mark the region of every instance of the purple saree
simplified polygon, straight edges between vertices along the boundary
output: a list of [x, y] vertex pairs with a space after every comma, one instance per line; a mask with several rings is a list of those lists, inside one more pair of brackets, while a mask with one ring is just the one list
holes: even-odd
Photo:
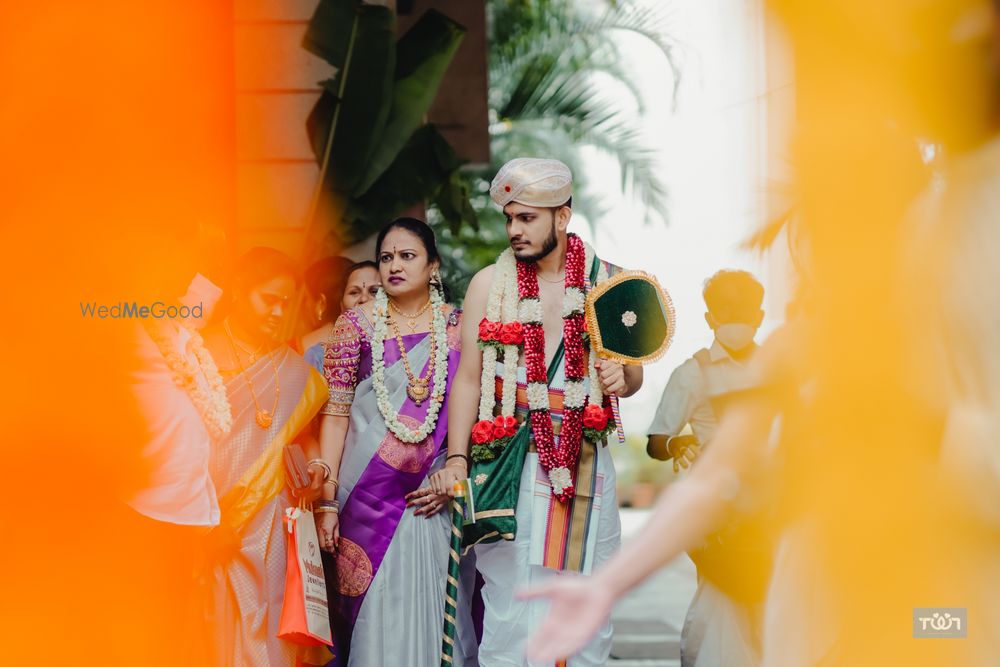
[[[330, 386], [330, 400], [323, 413], [350, 417], [350, 423], [340, 470], [340, 544], [336, 557], [331, 608], [336, 638], [334, 665], [369, 665], [436, 664], [440, 659], [450, 528], [450, 520], [445, 511], [427, 520], [406, 507], [405, 495], [425, 485], [428, 475], [443, 466], [446, 448], [448, 390], [434, 431], [421, 443], [411, 444], [400, 441], [387, 428], [377, 405], [372, 380], [372, 324], [359, 308], [342, 314], [324, 356], [324, 373]], [[391, 404], [399, 410], [400, 420], [412, 428], [424, 421], [429, 401], [417, 406], [406, 394], [407, 380], [396, 339], [388, 338], [384, 347], [385, 381]], [[423, 376], [429, 360], [430, 334], [424, 333], [402, 336], [412, 369]], [[460, 351], [460, 313], [456, 311], [448, 319], [448, 384], [458, 367]], [[460, 655], [455, 664], [463, 664]]]

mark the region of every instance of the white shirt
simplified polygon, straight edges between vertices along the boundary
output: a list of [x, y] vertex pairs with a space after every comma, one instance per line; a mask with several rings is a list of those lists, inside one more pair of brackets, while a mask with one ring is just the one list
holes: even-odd
[[709, 401], [711, 397], [745, 386], [746, 362], [734, 360], [718, 341], [714, 341], [708, 352], [709, 365], [704, 374], [696, 358], [692, 357], [674, 370], [665, 388], [658, 407], [648, 431], [648, 435], [666, 435], [672, 437], [680, 434], [686, 424], [690, 424], [695, 436], [702, 445], [708, 443], [714, 435], [718, 425], [717, 416]]
[[[149, 484], [129, 500], [129, 505], [142, 514], [156, 520], [182, 525], [211, 526], [218, 525], [220, 514], [216, 490], [209, 474], [211, 439], [199, 412], [185, 389], [177, 385], [162, 353], [143, 327], [138, 326], [136, 339], [139, 368], [129, 377], [140, 414], [148, 428], [148, 439], [141, 452], [149, 474]], [[185, 303], [203, 293], [205, 308], [204, 319], [208, 319], [209, 303], [214, 305], [222, 291], [199, 275], [195, 279], [184, 298]], [[197, 365], [197, 360], [190, 348], [191, 334], [185, 327], [175, 324], [168, 330], [178, 351]], [[207, 381], [202, 373], [197, 379], [207, 390]]]

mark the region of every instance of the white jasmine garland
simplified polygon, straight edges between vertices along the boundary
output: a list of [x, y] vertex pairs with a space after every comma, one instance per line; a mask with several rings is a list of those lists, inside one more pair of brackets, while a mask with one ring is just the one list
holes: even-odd
[[[510, 279], [509, 268], [512, 268], [513, 262], [513, 254], [509, 249], [503, 252], [494, 267], [494, 273], [486, 306], [486, 318], [491, 321], [497, 322], [501, 320], [501, 299], [507, 283]], [[508, 254], [511, 262], [506, 261]]]
[[432, 317], [432, 334], [436, 349], [433, 388], [425, 418], [422, 424], [415, 429], [409, 428], [399, 420], [399, 413], [393, 409], [385, 382], [384, 347], [388, 331], [388, 296], [383, 289], [378, 290], [374, 308], [374, 334], [372, 342], [373, 372], [373, 388], [376, 394], [378, 408], [389, 430], [401, 441], [413, 444], [422, 442], [435, 430], [447, 383], [448, 357], [447, 325], [444, 310], [445, 306], [439, 290], [432, 288], [430, 294]]
[[565, 290], [563, 304], [562, 316], [565, 318], [575, 314], [580, 314], [584, 313], [585, 296], [583, 291], [578, 288], [572, 287]]
[[588, 380], [589, 388], [589, 403], [595, 405], [602, 405], [603, 401], [603, 393], [598, 372], [596, 366], [598, 360], [592, 348], [589, 353], [589, 376]]
[[548, 476], [553, 489], [553, 493], [557, 495], [563, 492], [563, 490], [572, 486], [572, 478], [569, 470], [565, 467], [557, 467], [548, 471]]
[[497, 356], [498, 352], [495, 347], [490, 346], [483, 349], [483, 371], [481, 377], [481, 391], [479, 409], [479, 421], [492, 419], [493, 407], [495, 404], [495, 391]]
[[[590, 404], [599, 405], [603, 405], [603, 394], [602, 387], [596, 365], [598, 359], [591, 344], [589, 354], [589, 376]], [[597, 285], [609, 279], [608, 271], [605, 264], [600, 261], [598, 273]], [[593, 251], [590, 245], [586, 246], [588, 260], [592, 266], [593, 258]]]
[[514, 416], [516, 405], [517, 375], [520, 348], [518, 346], [512, 345], [504, 347], [504, 370], [501, 401], [501, 414], [504, 416]]
[[546, 384], [538, 382], [528, 383], [527, 390], [527, 396], [530, 410], [544, 410], [549, 408], [548, 388]]
[[[214, 360], [205, 347], [200, 333], [192, 327], [185, 324], [190, 336], [187, 346], [194, 355], [197, 363], [193, 363], [177, 350], [173, 337], [169, 333], [173, 323], [146, 320], [146, 330], [164, 357], [175, 384], [187, 392], [205, 424], [210, 436], [214, 439], [222, 438], [230, 432], [232, 425], [232, 413], [225, 386]], [[203, 389], [197, 378], [199, 370], [206, 380], [207, 390]]]
[[566, 408], [583, 408], [587, 398], [587, 392], [583, 380], [567, 381], [564, 396], [564, 404]]
[[[501, 396], [501, 415], [506, 416], [513, 416], [516, 408], [517, 374], [520, 352], [520, 347], [516, 345], [509, 345], [504, 347], [504, 372]], [[505, 280], [502, 295], [502, 302], [501, 315], [504, 324], [518, 321], [518, 304], [519, 296], [516, 286], [516, 261], [512, 252], [508, 252], [501, 256], [500, 261], [503, 265]]]
[[516, 260], [512, 252], [508, 250], [503, 253], [498, 260], [498, 267], [502, 269], [502, 275], [503, 281], [498, 299], [498, 307], [501, 311], [501, 316], [504, 323], [519, 321], [517, 312], [519, 297], [516, 282], [517, 269]]
[[[517, 299], [516, 284], [516, 261], [510, 249], [501, 254], [495, 266], [486, 308], [486, 319], [493, 322], [507, 323], [515, 320]], [[483, 366], [479, 412], [479, 421], [492, 419], [495, 399], [496, 368], [499, 356], [498, 350], [494, 348], [483, 350]], [[513, 416], [516, 408], [516, 380], [519, 346], [506, 344], [503, 348], [503, 357], [504, 369], [501, 412], [502, 416]]]
[[[512, 250], [507, 249], [500, 256], [495, 265], [486, 307], [486, 319], [492, 322], [501, 322], [502, 318], [501, 308], [507, 285], [512, 281], [516, 282], [516, 265]], [[495, 347], [490, 346], [483, 350], [479, 413], [479, 421], [492, 420], [495, 403], [495, 388], [498, 351]], [[509, 403], [510, 410], [501, 413], [505, 416], [513, 416], [516, 397], [516, 376]], [[503, 389], [505, 398], [508, 392], [508, 384], [506, 380], [510, 346], [504, 346], [505, 377]], [[516, 374], [516, 360], [514, 370]]]
[[[521, 300], [518, 307], [518, 320], [523, 324], [541, 324], [543, 320], [543, 313], [540, 300], [535, 298]], [[515, 274], [515, 283], [513, 288], [516, 292], [516, 275]]]

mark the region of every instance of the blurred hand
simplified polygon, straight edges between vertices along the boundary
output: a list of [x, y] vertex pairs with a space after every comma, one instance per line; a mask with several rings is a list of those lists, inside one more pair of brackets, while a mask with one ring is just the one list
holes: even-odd
[[624, 392], [627, 388], [623, 365], [612, 361], [603, 360], [595, 362], [595, 367], [598, 371], [598, 375], [602, 385], [602, 390], [605, 395], [617, 395]]
[[423, 515], [429, 518], [450, 505], [451, 497], [447, 494], [437, 494], [429, 485], [405, 495], [407, 502], [407, 507], [415, 507], [419, 508], [414, 511], [414, 515]]
[[322, 476], [324, 472], [317, 467], [309, 467], [310, 481], [310, 485], [301, 489], [292, 489], [293, 496], [304, 501], [307, 504], [311, 504], [317, 500], [321, 495], [322, 489], [324, 481]]
[[687, 469], [697, 458], [700, 454], [701, 447], [696, 437], [689, 435], [677, 436], [670, 439], [667, 444], [668, 455], [673, 459], [673, 468], [675, 473], [679, 473], [681, 468]]
[[528, 641], [526, 652], [529, 660], [549, 663], [568, 658], [583, 648], [596, 634], [610, 616], [614, 601], [610, 591], [595, 582], [591, 577], [575, 576], [560, 576], [544, 584], [522, 592], [517, 596], [523, 600], [547, 600], [551, 605], [541, 624]]
[[316, 526], [321, 549], [331, 553], [335, 552], [339, 544], [339, 514], [336, 512], [325, 512], [320, 514], [316, 514]]

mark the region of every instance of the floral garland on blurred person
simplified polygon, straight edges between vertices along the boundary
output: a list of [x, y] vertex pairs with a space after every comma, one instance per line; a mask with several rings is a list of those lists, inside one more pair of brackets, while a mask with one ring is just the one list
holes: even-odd
[[[388, 294], [380, 288], [375, 299], [374, 314], [374, 333], [372, 342], [373, 384], [379, 410], [389, 430], [401, 441], [413, 444], [422, 443], [436, 428], [447, 384], [448, 358], [447, 323], [444, 311], [446, 307], [439, 289], [431, 288], [430, 295], [432, 322], [429, 376], [433, 377], [433, 389], [429, 397], [429, 405], [423, 422], [415, 429], [409, 427], [399, 419], [399, 412], [393, 409], [385, 382], [384, 350], [390, 322]], [[397, 329], [396, 336], [400, 350], [401, 362], [405, 364], [410, 375], [407, 353]], [[416, 382], [426, 385], [426, 381], [410, 377], [411, 386]]]
[[[205, 347], [201, 335], [191, 326], [181, 324], [189, 331], [190, 337], [188, 345], [197, 360], [197, 364], [191, 362], [187, 355], [181, 354], [176, 347], [176, 341], [168, 332], [173, 325], [172, 320], [162, 321], [146, 318], [143, 323], [149, 335], [158, 348], [164, 358], [176, 385], [184, 389], [191, 399], [212, 438], [218, 439], [227, 435], [232, 428], [232, 413], [225, 386], [214, 360]], [[197, 378], [199, 373], [204, 376], [207, 386], [207, 392]]]
[[[548, 474], [555, 495], [562, 503], [575, 496], [574, 475], [583, 437], [595, 442], [605, 436], [615, 426], [608, 409], [602, 407], [603, 399], [592, 350], [589, 361], [584, 348], [586, 334], [584, 322], [585, 288], [585, 271], [594, 261], [594, 251], [573, 233], [568, 238], [563, 306], [562, 310], [565, 378], [564, 409], [559, 444], [556, 448], [550, 408], [545, 353], [545, 341], [536, 265], [517, 261], [509, 248], [498, 258], [486, 308], [486, 316], [479, 327], [479, 343], [483, 351], [479, 421], [474, 425], [472, 459], [478, 462], [492, 461], [503, 451], [517, 430], [515, 411], [517, 368], [520, 349], [524, 348], [530, 424], [541, 464]], [[494, 418], [497, 359], [502, 351], [504, 367], [500, 414]], [[597, 281], [607, 280], [607, 271], [601, 262]]]

